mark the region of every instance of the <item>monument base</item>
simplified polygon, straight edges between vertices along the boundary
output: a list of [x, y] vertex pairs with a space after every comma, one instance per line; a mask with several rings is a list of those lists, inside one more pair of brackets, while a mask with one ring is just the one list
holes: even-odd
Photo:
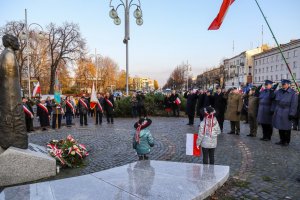
[[0, 187], [6, 186], [28, 182], [33, 181], [44, 178], [50, 177], [56, 175], [56, 160], [49, 156], [46, 151], [44, 147], [32, 144], [29, 144], [29, 149], [21, 149], [13, 147], [9, 147], [9, 148], [5, 150], [0, 148]]

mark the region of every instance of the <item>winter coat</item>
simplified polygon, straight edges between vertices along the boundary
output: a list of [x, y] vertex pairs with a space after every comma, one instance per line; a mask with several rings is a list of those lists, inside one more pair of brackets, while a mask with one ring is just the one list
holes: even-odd
[[291, 117], [295, 117], [297, 113], [298, 100], [298, 96], [294, 90], [290, 88], [286, 89], [288, 90], [281, 89], [275, 92], [275, 99], [272, 106], [272, 110], [274, 113], [272, 121], [273, 127], [280, 130], [291, 130], [292, 125], [292, 121], [289, 119], [289, 115]]
[[195, 94], [188, 94], [186, 91], [184, 94], [184, 98], [188, 99], [187, 100], [186, 107], [186, 113], [187, 115], [191, 115], [194, 116], [195, 114], [195, 108], [197, 100], [197, 97], [199, 97]]
[[[81, 98], [78, 102], [78, 109], [80, 114], [84, 114], [84, 115], [88, 113], [89, 107], [89, 103], [87, 99], [85, 98]], [[82, 102], [81, 101], [81, 100], [84, 101], [87, 106], [87, 109]]]
[[59, 114], [64, 114], [63, 106], [60, 104], [53, 103], [52, 106], [52, 112], [53, 110], [52, 114], [54, 115]]
[[172, 104], [171, 99], [170, 101], [170, 97], [165, 97], [164, 100], [164, 104], [163, 102], [164, 106], [165, 109], [170, 109]]
[[149, 154], [150, 152], [150, 147], [153, 147], [154, 145], [154, 140], [151, 134], [149, 129], [147, 128], [140, 130], [140, 143], [136, 142], [135, 138], [135, 134], [134, 133], [133, 140], [133, 148], [137, 150], [136, 151], [138, 155]]
[[104, 98], [102, 97], [101, 96], [98, 100], [102, 108], [102, 111], [101, 110], [98, 104], [96, 106], [96, 111], [98, 112], [103, 112], [104, 110]]
[[[65, 109], [65, 114], [68, 115], [73, 115], [73, 110], [66, 102]], [[73, 107], [75, 110], [75, 106], [73, 102], [73, 101], [69, 101], [69, 102]]]
[[203, 106], [204, 96], [206, 95], [202, 94], [199, 94], [197, 98], [197, 116], [200, 116]]
[[[197, 142], [197, 146], [200, 146], [204, 148], [216, 148], [217, 144], [217, 137], [221, 132], [217, 119], [214, 116], [213, 122], [213, 126], [211, 131], [209, 125], [210, 127], [211, 119], [210, 119], [205, 118], [203, 121], [201, 121], [199, 129]], [[206, 128], [205, 134], [204, 131], [204, 126], [206, 126]], [[206, 125], [205, 124], [205, 119], [206, 121]]]
[[219, 93], [221, 94], [215, 93], [214, 96], [214, 102], [213, 107], [215, 110], [217, 115], [220, 116], [224, 116], [226, 107], [226, 100], [224, 96], [224, 93]]
[[[50, 118], [51, 113], [50, 113], [48, 109], [48, 112], [38, 104], [37, 107], [37, 115], [39, 118], [40, 123], [41, 127], [49, 126], [50, 124], [49, 120]], [[44, 105], [47, 109], [47, 104], [45, 104]]]
[[112, 104], [114, 106], [110, 106], [108, 102], [107, 103], [107, 97], [104, 98], [103, 103], [104, 109], [107, 114], [113, 114], [113, 113], [115, 106], [115, 105], [114, 101], [113, 96], [110, 96], [108, 99]]
[[[228, 94], [227, 104], [227, 108], [225, 114], [225, 119], [231, 121], [240, 121], [241, 119], [241, 113], [240, 113], [242, 109], [243, 105], [242, 96], [241, 94], [229, 93], [231, 94]], [[237, 113], [239, 112], [240, 114]]]
[[271, 110], [272, 102], [274, 97], [274, 93], [272, 90], [266, 89], [261, 92], [260, 91], [259, 98], [259, 105], [258, 109], [257, 122], [260, 124], [272, 124], [272, 115]]
[[256, 117], [258, 112], [258, 104], [259, 98], [254, 95], [250, 95], [248, 99], [248, 116], [251, 116]]
[[131, 99], [131, 103], [132, 107], [137, 107], [138, 103], [138, 101], [136, 97], [132, 97]]
[[204, 95], [203, 104], [203, 108], [210, 106], [213, 106], [214, 102], [214, 100], [212, 95], [208, 96], [209, 95]]
[[178, 94], [171, 94], [170, 98], [169, 99], [171, 103], [171, 107], [173, 108], [177, 108], [179, 105], [178, 106], [175, 102], [177, 98], [179, 98]]

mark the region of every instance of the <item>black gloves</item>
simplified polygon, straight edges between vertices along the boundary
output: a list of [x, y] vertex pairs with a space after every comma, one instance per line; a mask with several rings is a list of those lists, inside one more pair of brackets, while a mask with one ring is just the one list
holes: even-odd
[[289, 114], [288, 118], [290, 121], [294, 119], [294, 116], [290, 115]]

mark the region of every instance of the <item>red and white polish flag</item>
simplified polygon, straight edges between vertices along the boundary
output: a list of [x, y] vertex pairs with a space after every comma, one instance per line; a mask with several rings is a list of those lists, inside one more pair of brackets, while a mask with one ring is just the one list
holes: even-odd
[[218, 14], [209, 27], [208, 30], [218, 30], [221, 26], [226, 15], [229, 9], [229, 8], [234, 1], [235, 0], [223, 0], [223, 2], [221, 6]]
[[34, 97], [37, 95], [35, 94], [40, 94], [41, 90], [40, 85], [40, 83], [38, 82], [35, 87], [33, 91], [33, 92], [32, 96]]
[[200, 157], [201, 153], [201, 148], [198, 149], [196, 143], [198, 136], [198, 134], [196, 133], [194, 134], [188, 133], [186, 137], [186, 155], [191, 155], [195, 156]]

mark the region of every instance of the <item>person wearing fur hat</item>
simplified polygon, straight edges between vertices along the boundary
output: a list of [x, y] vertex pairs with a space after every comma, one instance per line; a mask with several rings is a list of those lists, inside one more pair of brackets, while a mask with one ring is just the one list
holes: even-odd
[[152, 121], [149, 119], [143, 118], [134, 124], [134, 128], [136, 129], [136, 132], [133, 137], [133, 147], [136, 151], [139, 158], [139, 160], [148, 160], [148, 156], [146, 156], [150, 153], [151, 149], [154, 145], [154, 140], [148, 127], [151, 125]]
[[209, 106], [209, 107], [204, 108], [204, 118], [200, 125], [198, 134], [197, 145], [198, 148], [202, 147], [203, 157], [203, 164], [209, 164], [213, 165], [214, 163], [214, 152], [217, 145], [217, 137], [221, 132], [218, 122], [215, 116], [215, 111], [213, 107]]

